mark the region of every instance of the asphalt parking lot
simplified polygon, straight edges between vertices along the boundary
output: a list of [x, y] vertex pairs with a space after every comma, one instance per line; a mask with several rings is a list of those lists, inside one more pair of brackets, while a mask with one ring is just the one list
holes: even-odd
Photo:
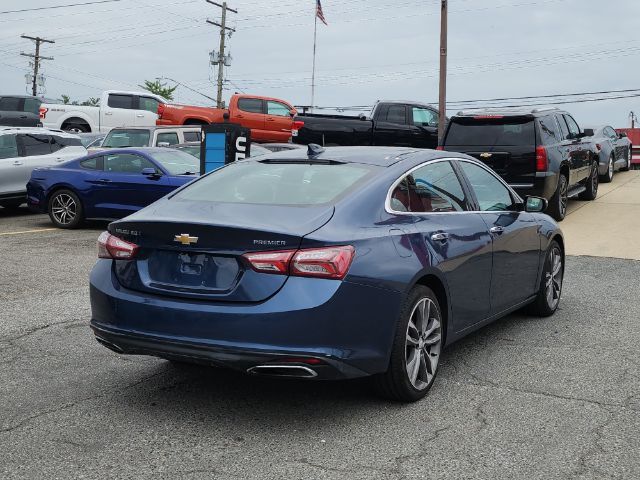
[[139, 478], [290, 479], [516, 479], [640, 479], [640, 302], [634, 285], [640, 277], [640, 261], [582, 256], [569, 256], [561, 308], [552, 318], [538, 319], [515, 313], [451, 346], [444, 354], [438, 380], [425, 400], [411, 405], [394, 404], [373, 397], [364, 382], [320, 383], [265, 380], [203, 367], [176, 366], [155, 358], [118, 356], [97, 344], [87, 325], [90, 316], [87, 275], [95, 259], [95, 239], [106, 224], [96, 223], [81, 231], [52, 230], [47, 217], [23, 212], [13, 214], [0, 211], [0, 478]]

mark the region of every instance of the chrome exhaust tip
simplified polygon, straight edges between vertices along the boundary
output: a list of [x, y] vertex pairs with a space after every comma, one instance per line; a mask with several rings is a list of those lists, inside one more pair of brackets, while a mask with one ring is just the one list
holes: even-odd
[[96, 341], [105, 347], [117, 353], [122, 354], [124, 353], [124, 350], [120, 347], [108, 341], [101, 337], [97, 336], [95, 336]]
[[249, 368], [247, 371], [249, 374], [271, 376], [297, 378], [314, 378], [318, 376], [317, 372], [310, 368], [305, 366], [295, 365], [259, 365]]

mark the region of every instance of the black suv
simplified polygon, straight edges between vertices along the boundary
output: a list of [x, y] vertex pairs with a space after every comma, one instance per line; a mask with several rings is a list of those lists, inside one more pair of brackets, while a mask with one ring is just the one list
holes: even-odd
[[565, 217], [568, 197], [578, 196], [585, 200], [594, 200], [597, 194], [598, 182], [598, 154], [594, 142], [581, 129], [569, 113], [556, 109], [538, 109], [526, 111], [512, 111], [504, 112], [488, 111], [468, 113], [460, 112], [449, 120], [441, 148], [451, 151], [462, 152], [481, 160], [495, 171], [522, 196], [541, 196], [549, 201], [547, 213], [559, 221]]
[[27, 127], [32, 127], [41, 126], [39, 115], [39, 109], [42, 101], [39, 97], [17, 95], [19, 96], [0, 96], [0, 125], [4, 126]]

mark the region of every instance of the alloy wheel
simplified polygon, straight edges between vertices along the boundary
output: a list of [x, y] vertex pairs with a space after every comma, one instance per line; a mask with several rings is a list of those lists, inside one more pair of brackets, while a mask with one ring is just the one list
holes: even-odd
[[409, 380], [413, 387], [419, 390], [423, 390], [429, 386], [435, 376], [441, 351], [442, 331], [440, 314], [433, 301], [428, 298], [421, 298], [412, 310], [407, 327], [405, 348], [406, 370]]
[[566, 213], [568, 202], [568, 181], [564, 175], [561, 178], [559, 201], [560, 203], [560, 213], [563, 218]]
[[593, 195], [596, 196], [599, 184], [598, 166], [597, 162], [595, 162], [593, 168], [591, 178]]
[[608, 166], [608, 175], [609, 181], [611, 181], [613, 177], [614, 173], [614, 165], [613, 158], [610, 158]]
[[53, 198], [51, 210], [52, 214], [56, 221], [62, 225], [68, 225], [73, 222], [77, 214], [77, 205], [74, 199], [69, 195], [65, 193], [60, 193]]
[[558, 247], [554, 246], [550, 252], [548, 262], [548, 268], [545, 274], [545, 281], [546, 297], [548, 305], [551, 309], [555, 309], [560, 299], [561, 292], [562, 288], [563, 274], [562, 255]]

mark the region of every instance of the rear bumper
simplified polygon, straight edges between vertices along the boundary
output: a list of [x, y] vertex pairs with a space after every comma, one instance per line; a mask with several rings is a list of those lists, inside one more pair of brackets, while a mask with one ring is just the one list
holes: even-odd
[[531, 196], [535, 196], [544, 198], [548, 200], [554, 195], [557, 188], [558, 180], [558, 174], [554, 172], [537, 172], [532, 183], [526, 184], [511, 184], [512, 188], [522, 197]]
[[27, 185], [27, 193], [26, 198], [28, 206], [30, 210], [36, 213], [47, 213], [47, 202], [45, 193], [42, 188], [30, 182]]
[[259, 365], [278, 364], [286, 357], [321, 359], [324, 364], [310, 367], [318, 374], [313, 378], [324, 379], [354, 378], [386, 371], [397, 317], [403, 297], [402, 293], [347, 282], [291, 277], [277, 294], [262, 303], [255, 304], [186, 300], [127, 290], [120, 285], [112, 272], [111, 260], [99, 260], [92, 271], [90, 291], [92, 312], [91, 326], [96, 336], [127, 354], [143, 354], [218, 365], [245, 371]]

